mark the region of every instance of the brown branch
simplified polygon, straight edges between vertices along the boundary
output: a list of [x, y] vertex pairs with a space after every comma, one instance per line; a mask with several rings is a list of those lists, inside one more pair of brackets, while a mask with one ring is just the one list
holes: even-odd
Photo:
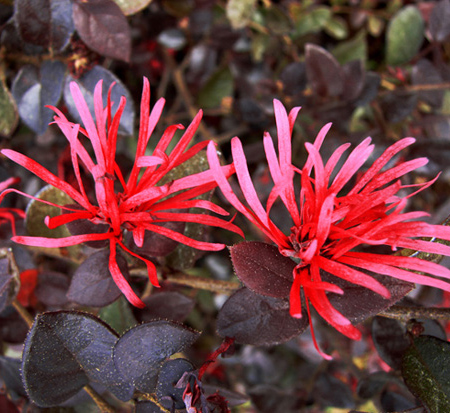
[[25, 321], [29, 328], [33, 325], [34, 319], [31, 315], [21, 303], [16, 299], [11, 303], [14, 308], [19, 314], [24, 321]]
[[450, 308], [438, 308], [416, 307], [411, 307], [395, 305], [377, 315], [382, 316], [388, 318], [396, 319], [402, 321], [407, 321], [411, 319], [423, 318], [427, 318], [437, 320], [450, 320]]
[[180, 272], [167, 275], [166, 279], [171, 282], [195, 288], [223, 294], [230, 294], [236, 290], [241, 287], [240, 283], [230, 281], [226, 281], [216, 280], [208, 278], [190, 275]]
[[113, 413], [117, 411], [105, 401], [91, 386], [87, 385], [83, 388], [86, 391], [93, 400], [102, 413]]
[[[171, 282], [189, 287], [213, 292], [223, 294], [230, 294], [241, 287], [241, 284], [237, 282], [217, 280], [198, 276], [190, 275], [179, 271], [177, 272], [169, 273], [165, 274], [164, 279]], [[149, 277], [145, 268], [135, 268], [130, 271], [130, 275], [145, 277]]]

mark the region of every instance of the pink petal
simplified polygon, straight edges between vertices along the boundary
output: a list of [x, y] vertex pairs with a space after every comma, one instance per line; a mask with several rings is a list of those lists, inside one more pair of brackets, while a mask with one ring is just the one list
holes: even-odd
[[369, 289], [379, 294], [385, 298], [390, 298], [390, 294], [389, 290], [374, 278], [366, 274], [356, 270], [343, 264], [347, 264], [345, 257], [342, 257], [337, 261], [330, 260], [322, 256], [318, 256], [318, 265], [324, 270], [338, 277], [357, 285], [359, 285]]
[[160, 288], [156, 268], [154, 264], [149, 260], [135, 253], [126, 247], [121, 241], [117, 241], [117, 242], [121, 247], [123, 249], [128, 253], [133, 256], [143, 261], [146, 265], [149, 278], [149, 280], [153, 286]]
[[370, 145], [371, 138], [367, 138], [362, 142], [352, 151], [344, 164], [335, 178], [330, 188], [333, 192], [338, 193], [353, 176], [361, 167], [366, 161], [369, 157], [373, 151], [375, 145]]
[[209, 251], [219, 251], [226, 247], [224, 244], [204, 242], [195, 240], [175, 231], [169, 229], [165, 227], [149, 224], [145, 224], [145, 229], [165, 236], [176, 241], [189, 246], [200, 250]]
[[[70, 82], [70, 90], [76, 106], [83, 123], [85, 127], [93, 148], [95, 153], [97, 162], [104, 171], [106, 167], [104, 155], [101, 144], [100, 138], [91, 114], [83, 96], [76, 82]], [[94, 105], [97, 105], [101, 102], [95, 102], [94, 100]], [[101, 85], [102, 80], [98, 81]]]
[[11, 238], [11, 240], [17, 243], [29, 246], [52, 248], [66, 247], [75, 245], [83, 243], [89, 241], [96, 241], [109, 239], [113, 238], [113, 234], [109, 232], [108, 233], [98, 234], [87, 234], [77, 235], [61, 238], [48, 238], [44, 237], [22, 236], [16, 236]]
[[[332, 125], [330, 122], [322, 127], [317, 136], [314, 143], [314, 147], [319, 151], [323, 142], [325, 137]], [[309, 175], [311, 171], [312, 167], [312, 160], [308, 159], [303, 169], [305, 170], [307, 175]]]
[[0, 152], [5, 156], [28, 170], [46, 182], [61, 190], [71, 197], [75, 201], [86, 208], [90, 207], [89, 205], [82, 195], [70, 185], [53, 174], [33, 160], [15, 151], [7, 149], [4, 149]]
[[423, 285], [425, 285], [441, 289], [450, 292], [450, 283], [428, 276], [422, 275], [399, 268], [390, 265], [388, 259], [385, 264], [384, 261], [385, 256], [380, 255], [378, 262], [370, 261], [370, 262], [365, 259], [360, 259], [353, 256], [348, 258], [347, 261], [354, 265], [367, 270], [386, 275], [402, 280]]
[[349, 193], [349, 195], [359, 192], [388, 162], [399, 152], [416, 141], [414, 138], [404, 138], [395, 143], [386, 149], [385, 151], [373, 164], [364, 174], [358, 182], [354, 187]]
[[131, 304], [139, 308], [143, 308], [146, 306], [142, 301], [134, 292], [129, 284], [126, 280], [121, 272], [119, 267], [116, 261], [116, 243], [111, 241], [110, 245], [109, 268], [111, 274], [117, 286]]
[[240, 140], [234, 137], [231, 142], [233, 159], [236, 170], [236, 174], [243, 194], [248, 204], [262, 223], [267, 226], [268, 224], [268, 220], [267, 215], [259, 199], [251, 179], [248, 169], [244, 152]]

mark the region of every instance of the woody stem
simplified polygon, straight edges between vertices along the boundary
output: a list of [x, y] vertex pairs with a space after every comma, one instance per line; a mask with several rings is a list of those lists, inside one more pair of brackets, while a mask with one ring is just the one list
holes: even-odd
[[428, 318], [438, 320], [450, 320], [450, 308], [436, 308], [414, 307], [410, 307], [395, 305], [391, 307], [378, 314], [380, 316], [399, 320], [403, 321], [407, 321], [414, 318]]

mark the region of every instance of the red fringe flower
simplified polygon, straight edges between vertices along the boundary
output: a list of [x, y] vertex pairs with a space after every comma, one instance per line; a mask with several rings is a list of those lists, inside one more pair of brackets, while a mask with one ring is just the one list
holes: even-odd
[[[294, 108], [288, 115], [281, 102], [274, 100], [278, 139], [278, 156], [269, 133], [264, 134], [264, 146], [270, 173], [274, 184], [264, 209], [251, 180], [241, 142], [237, 137], [231, 141], [232, 155], [239, 184], [246, 202], [245, 206], [234, 193], [220, 165], [213, 145], [208, 146], [208, 160], [221, 190], [229, 202], [278, 246], [280, 253], [298, 262], [293, 272], [293, 282], [290, 294], [290, 314], [298, 318], [302, 317], [301, 294], [302, 289], [308, 314], [311, 304], [325, 320], [344, 335], [353, 339], [360, 339], [361, 333], [351, 322], [332, 306], [326, 292], [344, 294], [341, 288], [329, 282], [322, 281], [321, 270], [371, 290], [386, 298], [391, 297], [388, 289], [364, 271], [366, 270], [407, 281], [450, 291], [450, 283], [432, 276], [450, 279], [450, 270], [440, 265], [411, 256], [388, 255], [364, 252], [356, 248], [362, 245], [388, 245], [394, 251], [398, 248], [408, 248], [433, 254], [450, 255], [450, 247], [421, 237], [433, 237], [450, 241], [450, 227], [430, 224], [416, 220], [428, 215], [424, 212], [403, 212], [407, 199], [431, 185], [437, 178], [429, 182], [415, 185], [402, 185], [400, 177], [426, 164], [429, 160], [421, 158], [399, 163], [389, 168], [383, 168], [395, 155], [414, 142], [414, 138], [405, 138], [388, 147], [385, 151], [359, 179], [351, 189], [342, 194], [342, 189], [355, 175], [372, 154], [374, 148], [369, 137], [352, 150], [338, 171], [336, 166], [351, 144], [340, 145], [324, 165], [319, 151], [331, 124], [324, 125], [314, 143], [304, 144], [309, 156], [303, 168], [299, 169], [291, 164], [291, 137], [294, 123], [300, 108]], [[284, 234], [270, 219], [270, 210], [277, 198], [281, 200], [289, 212], [292, 223], [291, 234]], [[294, 183], [298, 176], [301, 184], [299, 196], [295, 196]], [[398, 192], [416, 187], [416, 191], [402, 198]], [[314, 345], [318, 348], [313, 332]], [[324, 357], [330, 357], [321, 352]]]
[[[161, 115], [165, 99], [160, 99], [150, 112], [150, 85], [145, 77], [140, 109], [140, 126], [135, 159], [131, 172], [127, 180], [115, 160], [117, 138], [120, 120], [127, 100], [123, 96], [113, 117], [110, 86], [107, 105], [103, 108], [102, 91], [102, 81], [97, 83], [94, 93], [95, 122], [78, 85], [74, 81], [69, 86], [84, 127], [71, 123], [57, 108], [51, 107], [56, 113], [54, 120], [69, 142], [74, 173], [78, 184], [78, 190], [31, 159], [20, 153], [7, 149], [1, 151], [3, 155], [24, 167], [46, 182], [63, 191], [79, 205], [73, 207], [64, 205], [65, 214], [46, 219], [47, 227], [52, 228], [79, 220], [88, 220], [94, 224], [107, 224], [107, 232], [80, 234], [58, 239], [41, 237], [17, 236], [12, 238], [15, 242], [29, 246], [64, 247], [91, 241], [107, 240], [109, 244], [109, 269], [116, 284], [130, 302], [137, 307], [143, 307], [144, 303], [139, 299], [123, 276], [116, 261], [116, 250], [117, 246], [145, 262], [152, 285], [159, 286], [156, 269], [152, 262], [130, 250], [123, 242], [125, 230], [132, 233], [135, 244], [140, 248], [143, 244], [145, 231], [150, 231], [195, 248], [203, 250], [216, 251], [225, 248], [223, 244], [204, 242], [193, 239], [160, 224], [167, 222], [191, 222], [224, 228], [242, 234], [241, 230], [231, 223], [215, 216], [185, 212], [193, 207], [200, 208], [222, 215], [229, 215], [226, 211], [209, 201], [194, 199], [217, 186], [210, 170], [179, 178], [165, 184], [160, 183], [167, 173], [189, 159], [205, 148], [208, 142], [201, 142], [187, 149], [203, 116], [201, 110], [168, 155], [166, 152], [176, 131], [183, 129], [183, 125], [172, 125], [166, 129], [151, 156], [145, 156], [147, 144]], [[91, 201], [86, 192], [80, 173], [80, 160], [92, 176], [95, 186], [95, 201]], [[93, 149], [94, 159], [79, 139], [80, 134], [85, 136]], [[226, 177], [234, 172], [234, 166], [229, 166], [220, 169]], [[0, 197], [0, 201], [8, 192], [15, 190], [5, 190]], [[116, 180], [121, 185], [121, 191], [116, 190]]]

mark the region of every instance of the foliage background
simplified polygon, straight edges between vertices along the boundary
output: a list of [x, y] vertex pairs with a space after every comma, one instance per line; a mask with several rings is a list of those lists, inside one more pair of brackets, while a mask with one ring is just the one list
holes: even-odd
[[[76, 79], [88, 95], [101, 77], [108, 84], [115, 80], [115, 102], [121, 94], [127, 96], [127, 105], [121, 126], [120, 152], [124, 166], [130, 163], [134, 150], [137, 115], [143, 76], [150, 78], [153, 102], [160, 97], [168, 99], [162, 121], [154, 135], [158, 137], [168, 124], [179, 123], [187, 125], [201, 107], [205, 113], [197, 139], [212, 139], [221, 145], [224, 158], [229, 157], [229, 140], [237, 134], [242, 140], [261, 197], [270, 192], [261, 138], [265, 129], [275, 135], [272, 99], [278, 98], [288, 107], [303, 106], [294, 130], [293, 163], [301, 166], [307, 154], [302, 143], [313, 140], [323, 123], [334, 122], [324, 150], [330, 154], [343, 142], [357, 143], [368, 135], [373, 138], [379, 152], [403, 136], [418, 138], [407, 157], [427, 156], [431, 161], [414, 180], [428, 180], [443, 171], [437, 183], [414, 201], [410, 208], [430, 211], [434, 224], [443, 221], [449, 212], [450, 106], [450, 1], [364, 0], [335, 1], [209, 0], [5, 0], [0, 5], [0, 145], [27, 154], [53, 172], [71, 179], [65, 141], [55, 127], [47, 127], [53, 114], [44, 105], [57, 105], [76, 121], [76, 111], [67, 88], [70, 81]], [[401, 356], [410, 344], [406, 330], [425, 328], [426, 334], [447, 340], [448, 323], [428, 320], [425, 324], [376, 317], [363, 323], [364, 339], [354, 343], [325, 327], [318, 329], [321, 340], [340, 354], [333, 362], [324, 362], [315, 353], [308, 332], [280, 346], [265, 347], [237, 345], [233, 356], [219, 360], [205, 378], [206, 382], [246, 395], [244, 399], [234, 393], [224, 396], [230, 401], [243, 402], [235, 411], [285, 412], [308, 411], [437, 411], [424, 395], [432, 390], [416, 388], [401, 367]], [[122, 299], [103, 309], [88, 308], [120, 332], [157, 317], [180, 321], [204, 333], [188, 351], [188, 357], [198, 368], [222, 341], [216, 332], [217, 311], [236, 282], [227, 251], [200, 256], [184, 251], [160, 266], [168, 280], [157, 294], [147, 289], [143, 280], [136, 277], [136, 287], [145, 294], [150, 308], [141, 312], [130, 308]], [[80, 262], [72, 259], [80, 251], [32, 251], [13, 246], [19, 273], [37, 270], [37, 285], [27, 306], [30, 313], [87, 307], [75, 306], [66, 295], [72, 275]], [[8, 371], [18, 372], [10, 358], [19, 357], [28, 327], [9, 305], [0, 314], [0, 339], [2, 343], [1, 375], [5, 391], [0, 395], [1, 411], [41, 411], [11, 383]], [[43, 184], [6, 160], [1, 160], [0, 179], [20, 175], [22, 191], [35, 195]], [[424, 288], [415, 291], [407, 304], [418, 306], [449, 306], [449, 297], [441, 292]], [[42, 235], [39, 214], [49, 214], [33, 204], [28, 212], [27, 230]], [[434, 377], [444, 409], [450, 410], [450, 385]], [[88, 400], [54, 411], [95, 411], [95, 405]], [[240, 240], [219, 230], [210, 236], [229, 245]], [[259, 239], [259, 234], [238, 216], [235, 221], [244, 228], [248, 239]], [[10, 197], [5, 206], [27, 208], [25, 199]], [[128, 411], [132, 406], [109, 396], [115, 409]], [[2, 227], [3, 247], [10, 247], [8, 228]], [[450, 351], [443, 346], [444, 358]]]

